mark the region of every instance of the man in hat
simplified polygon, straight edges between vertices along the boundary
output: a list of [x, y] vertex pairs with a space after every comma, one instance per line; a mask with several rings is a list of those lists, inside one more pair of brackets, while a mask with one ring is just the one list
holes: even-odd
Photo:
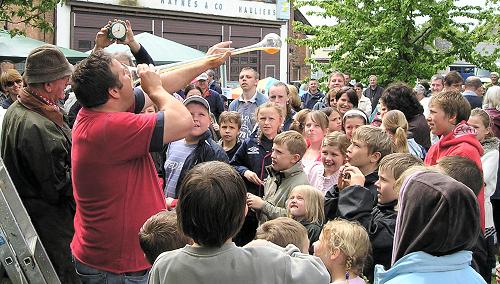
[[77, 282], [76, 275], [72, 266], [69, 245], [74, 232], [73, 227], [73, 219], [75, 207], [73, 196], [71, 176], [71, 132], [63, 118], [63, 114], [56, 101], [65, 98], [64, 90], [72, 73], [72, 67], [62, 53], [54, 45], [43, 45], [32, 50], [26, 60], [24, 80], [27, 84], [20, 93], [17, 100], [8, 109], [3, 122], [1, 137], [2, 144], [1, 151], [1, 156], [24, 205], [58, 275], [63, 283]]
[[202, 89], [203, 93], [202, 92], [202, 97], [208, 101], [212, 113], [215, 117], [217, 122], [219, 120], [219, 116], [224, 110], [224, 104], [220, 94], [213, 90], [209, 89], [209, 77], [206, 72], [205, 72], [196, 77], [195, 85]]

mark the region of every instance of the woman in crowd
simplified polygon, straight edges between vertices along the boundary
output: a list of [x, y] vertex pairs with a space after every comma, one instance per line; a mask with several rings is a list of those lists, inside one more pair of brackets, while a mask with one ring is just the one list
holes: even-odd
[[9, 69], [2, 73], [0, 79], [0, 83], [6, 95], [6, 99], [2, 103], [2, 108], [6, 109], [14, 102], [17, 100], [17, 96], [21, 93], [23, 86], [23, 81], [21, 76], [17, 70], [13, 69]]
[[430, 130], [427, 122], [423, 114], [423, 108], [416, 97], [412, 88], [403, 83], [395, 83], [387, 88], [382, 95], [380, 99], [380, 113], [382, 118], [387, 111], [394, 110], [399, 110], [404, 113], [409, 125], [408, 130], [412, 135], [416, 142], [421, 145], [427, 150], [430, 148]]
[[[488, 89], [483, 100], [483, 108], [488, 114], [490, 118], [492, 131], [495, 137], [500, 138], [500, 86], [492, 86], [488, 88]], [[497, 229], [497, 240], [500, 239], [500, 179], [497, 178], [496, 189], [494, 193], [490, 199], [492, 204], [493, 210], [493, 215], [495, 226]], [[500, 166], [497, 172], [497, 177], [500, 176]]]
[[357, 108], [358, 106], [358, 97], [355, 91], [350, 87], [343, 87], [337, 92], [335, 96], [337, 109], [342, 117], [345, 113], [353, 108]]

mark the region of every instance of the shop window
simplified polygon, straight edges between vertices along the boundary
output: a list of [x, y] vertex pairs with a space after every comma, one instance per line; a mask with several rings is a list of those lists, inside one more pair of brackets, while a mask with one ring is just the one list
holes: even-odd
[[263, 77], [271, 77], [276, 78], [276, 66], [274, 65], [266, 65], [265, 68], [265, 76]]
[[79, 40], [78, 43], [78, 49], [88, 51], [86, 50], [90, 50], [92, 47], [92, 41], [88, 40]]

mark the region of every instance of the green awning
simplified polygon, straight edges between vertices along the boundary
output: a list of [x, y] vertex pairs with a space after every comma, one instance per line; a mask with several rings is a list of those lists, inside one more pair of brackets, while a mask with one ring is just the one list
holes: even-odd
[[[42, 45], [46, 44], [45, 42], [37, 40], [27, 37], [21, 35], [17, 35], [11, 38], [10, 34], [4, 30], [0, 30], [0, 60], [8, 59], [16, 62], [20, 62], [24, 61], [30, 52], [35, 48]], [[74, 50], [57, 46], [58, 49], [61, 50], [66, 57], [70, 62], [74, 63], [83, 59], [87, 57], [88, 54]]]
[[[167, 64], [197, 58], [204, 57], [205, 53], [198, 50], [167, 39], [144, 32], [134, 36], [135, 40], [141, 44], [146, 50], [154, 61], [156, 65]], [[126, 45], [120, 44], [113, 44], [104, 49], [111, 53], [120, 51], [122, 52], [126, 52], [131, 56], [130, 48]], [[85, 53], [89, 53], [92, 51], [88, 51]]]

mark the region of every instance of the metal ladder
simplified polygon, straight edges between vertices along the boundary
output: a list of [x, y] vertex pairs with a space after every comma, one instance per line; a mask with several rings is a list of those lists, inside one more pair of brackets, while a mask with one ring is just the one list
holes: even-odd
[[2, 159], [0, 159], [0, 280], [5, 274], [13, 284], [22, 283], [27, 283], [58, 284], [60, 281], [37, 234], [32, 224], [29, 216], [6, 169]]

